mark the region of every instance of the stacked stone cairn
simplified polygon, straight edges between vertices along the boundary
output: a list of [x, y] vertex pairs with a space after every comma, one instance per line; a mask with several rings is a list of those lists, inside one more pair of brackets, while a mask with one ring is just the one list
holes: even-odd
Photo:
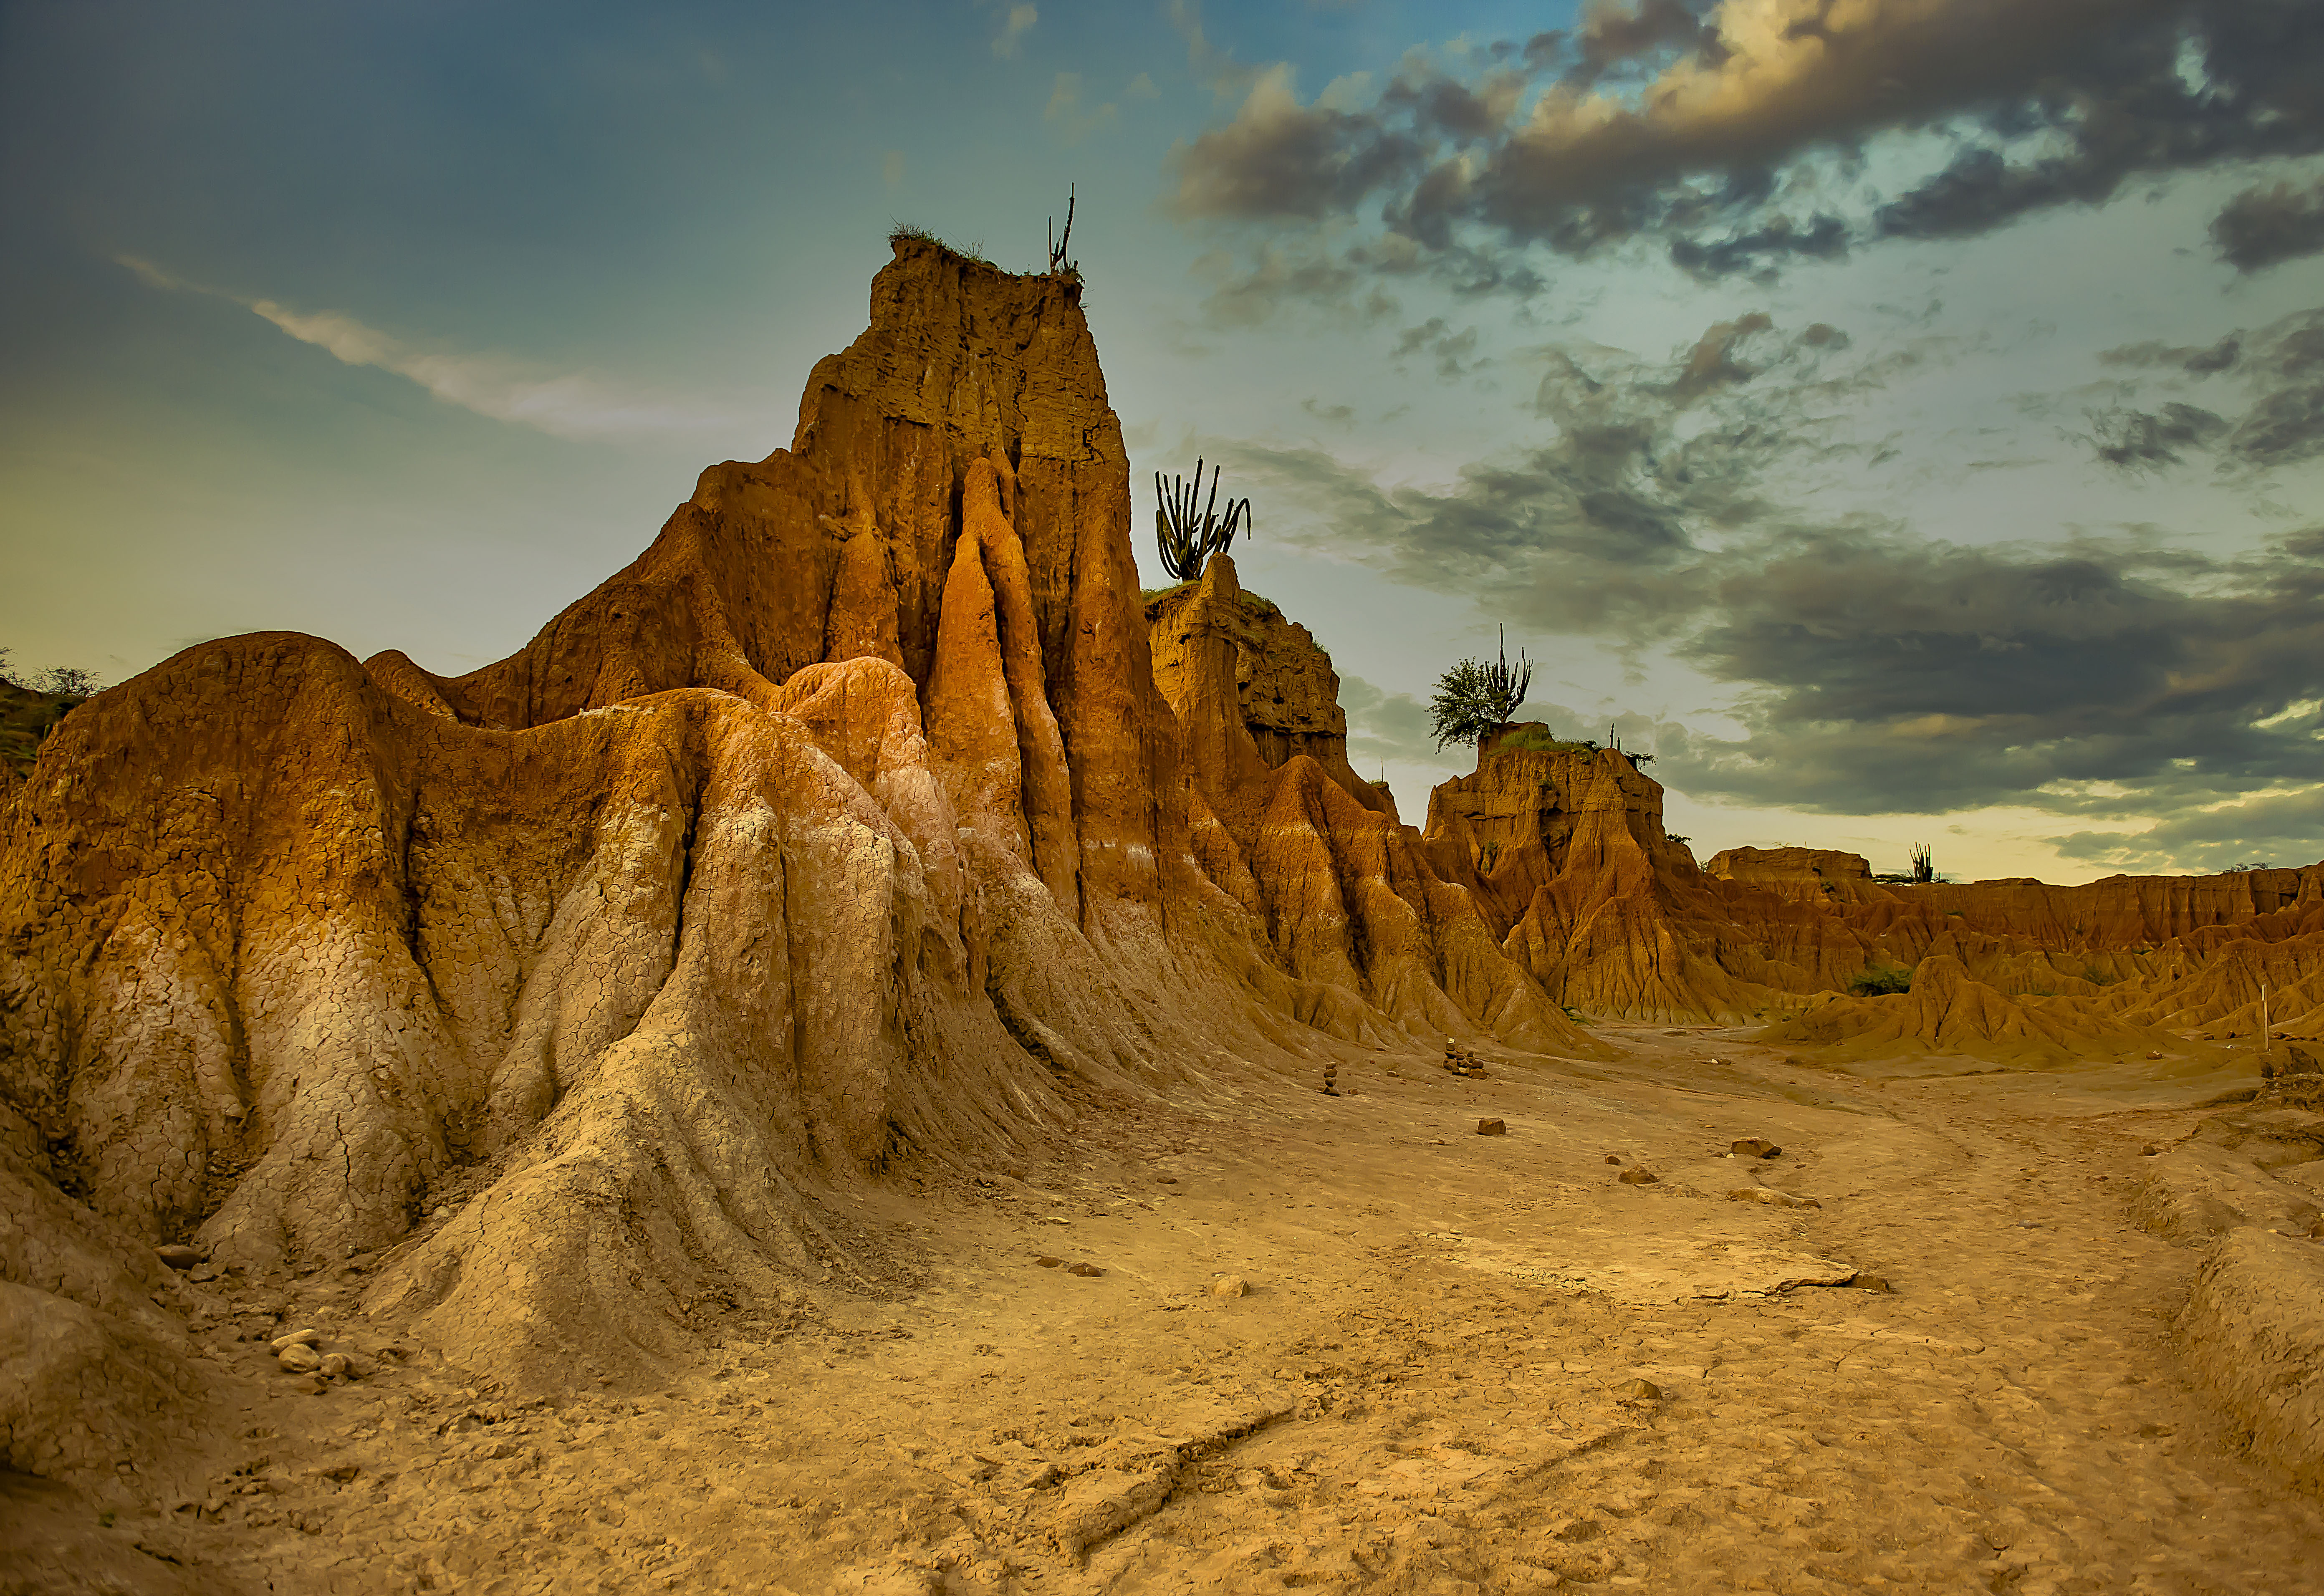
[[1445, 1046], [1445, 1056], [1443, 1066], [1446, 1072], [1473, 1079], [1484, 1078], [1486, 1072], [1483, 1065], [1472, 1050], [1461, 1045], [1453, 1038], [1447, 1037]]
[[1336, 1087], [1337, 1061], [1327, 1062], [1324, 1067], [1323, 1074], [1323, 1094], [1336, 1096], [1341, 1095]]

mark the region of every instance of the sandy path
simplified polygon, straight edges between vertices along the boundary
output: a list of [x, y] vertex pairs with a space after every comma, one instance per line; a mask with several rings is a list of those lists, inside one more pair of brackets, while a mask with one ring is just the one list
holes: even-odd
[[[1579, 1582], [1655, 1591], [2301, 1591], [2320, 1583], [2324, 1510], [2235, 1454], [2226, 1424], [2183, 1380], [2168, 1328], [2198, 1257], [2129, 1229], [2126, 1195], [2144, 1144], [2180, 1134], [2216, 1082], [2006, 1075], [1872, 1083], [1793, 1067], [1722, 1031], [1619, 1030], [1635, 1060], [1580, 1074], [1500, 1066], [1481, 1084], [1449, 1078], [1425, 1060], [1342, 1052], [1351, 1097], [1324, 1098], [1306, 1081], [1238, 1067], [1203, 1110], [1092, 1116], [1073, 1157], [980, 1185], [861, 1204], [927, 1283], [894, 1301], [835, 1300], [826, 1318], [775, 1339], [735, 1327], [702, 1367], [654, 1391], [614, 1388], [559, 1407], [501, 1408], [428, 1361], [318, 1398], [285, 1395], [254, 1344], [231, 1340], [349, 1302], [360, 1278], [250, 1293], [210, 1339], [224, 1363], [247, 1371], [248, 1426], [208, 1511], [116, 1528], [182, 1560], [190, 1588], [362, 1591], [1130, 1591], [1190, 1590], [1525, 1591]], [[1882, 1274], [1895, 1288], [1748, 1291], [1833, 1259]], [[1807, 1210], [1726, 1200], [1755, 1178], [1822, 1203]], [[1747, 1166], [1715, 1153], [1749, 1133], [1783, 1142], [1783, 1158]], [[1657, 1185], [1619, 1185], [1609, 1152], [1663, 1173]], [[1103, 1267], [1094, 1278], [1037, 1265], [1041, 1253]], [[1244, 1274], [1252, 1295], [1214, 1299], [1212, 1279]], [[1471, 1134], [1481, 1113], [1508, 1121], [1506, 1139]]]

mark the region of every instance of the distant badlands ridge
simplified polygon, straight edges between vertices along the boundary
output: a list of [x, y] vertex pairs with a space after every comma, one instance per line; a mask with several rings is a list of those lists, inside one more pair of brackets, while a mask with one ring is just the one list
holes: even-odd
[[[1437, 789], [1420, 830], [1349, 767], [1335, 676], [1304, 629], [1240, 591], [1231, 559], [1149, 602], [1139, 592], [1128, 461], [1072, 276], [1016, 276], [911, 240], [873, 280], [869, 329], [811, 374], [790, 448], [710, 468], [646, 551], [506, 660], [456, 679], [282, 632], [200, 644], [74, 711], [0, 802], [0, 1326], [34, 1350], [32, 1375], [0, 1384], [9, 1466], [65, 1474], [136, 1454], [166, 1477], [169, 1438], [198, 1392], [173, 1320], [153, 1309], [154, 1243], [184, 1241], [248, 1270], [390, 1250], [367, 1298], [484, 1377], [533, 1389], [685, 1351], [684, 1305], [714, 1300], [773, 1315], [808, 1281], [876, 1282], [882, 1255], [826, 1201], [833, 1190], [929, 1163], [964, 1167], [1040, 1142], [1088, 1107], [1305, 1056], [1318, 1033], [1397, 1048], [1455, 1038], [1554, 1063], [1617, 1050], [1588, 1019], [1769, 1019], [1808, 1056], [1941, 1050], [2034, 1066], [2186, 1050], [2255, 1029], [2263, 981], [2280, 1027], [2314, 1035], [2324, 959], [2324, 866], [2213, 877], [1884, 888], [1848, 853], [1734, 850], [1702, 867], [1664, 832], [1661, 789], [1622, 755], [1488, 748], [1476, 773]], [[1846, 997], [1868, 970], [1914, 969], [1908, 995]], [[416, 1239], [413, 1225], [447, 1191], [482, 1196]]]

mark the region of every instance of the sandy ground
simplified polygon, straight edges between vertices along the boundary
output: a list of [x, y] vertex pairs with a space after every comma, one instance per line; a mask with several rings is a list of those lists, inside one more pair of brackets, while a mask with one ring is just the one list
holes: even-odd
[[[98, 1525], [89, 1500], [32, 1481], [0, 1481], [12, 1591], [1051, 1592], [1180, 1591], [1528, 1591], [1568, 1584], [1683, 1591], [2292, 1592], [2324, 1588], [2324, 1506], [2236, 1453], [2228, 1424], [2188, 1382], [2170, 1327], [2199, 1256], [2132, 1230], [2125, 1208], [2144, 1149], [2181, 1135], [2233, 1076], [2153, 1077], [2158, 1067], [1888, 1079], [1802, 1068], [1728, 1030], [1609, 1028], [1635, 1054], [1617, 1067], [1494, 1061], [1483, 1082], [1448, 1076], [1431, 1060], [1340, 1048], [1342, 1097], [1298, 1076], [1217, 1059], [1207, 1093], [1175, 1108], [1094, 1114], [1057, 1161], [853, 1204], [914, 1281], [884, 1300], [841, 1295], [790, 1329], [731, 1321], [698, 1366], [650, 1390], [615, 1382], [563, 1405], [503, 1405], [417, 1349], [370, 1379], [307, 1396], [274, 1370], [263, 1338], [309, 1323], [361, 1349], [397, 1346], [397, 1329], [355, 1313], [360, 1272], [211, 1293], [203, 1332], [238, 1415], [206, 1499]], [[1766, 1161], [1719, 1156], [1746, 1135], [1782, 1144]], [[1817, 1208], [1730, 1199], [1753, 1185], [1817, 1201]], [[1864, 1272], [1892, 1288], [1810, 1284]]]

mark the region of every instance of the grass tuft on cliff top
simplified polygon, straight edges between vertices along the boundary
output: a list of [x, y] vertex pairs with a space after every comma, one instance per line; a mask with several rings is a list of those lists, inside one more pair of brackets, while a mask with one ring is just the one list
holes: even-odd
[[907, 243], [927, 243], [956, 257], [982, 265], [997, 272], [1005, 271], [982, 253], [982, 240], [975, 240], [964, 247], [954, 244], [929, 229], [913, 223], [897, 222], [891, 226], [887, 237], [891, 247]]
[[1508, 734], [1493, 746], [1493, 753], [1520, 752], [1575, 753], [1598, 752], [1598, 744], [1592, 740], [1572, 741], [1558, 739], [1539, 725], [1527, 725]]

